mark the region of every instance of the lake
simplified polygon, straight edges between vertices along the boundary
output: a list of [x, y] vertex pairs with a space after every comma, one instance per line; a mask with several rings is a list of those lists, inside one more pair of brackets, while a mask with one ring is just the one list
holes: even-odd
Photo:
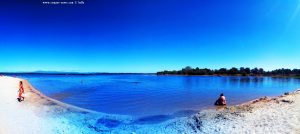
[[158, 116], [162, 115], [185, 116], [193, 114], [202, 109], [214, 108], [213, 104], [218, 97], [220, 93], [224, 93], [227, 99], [228, 105], [233, 105], [238, 104], [261, 97], [268, 96], [277, 96], [289, 91], [294, 91], [300, 87], [300, 79], [288, 78], [256, 77], [221, 76], [160, 76], [149, 74], [112, 74], [90, 75], [68, 75], [26, 74], [20, 75], [17, 76], [27, 79], [36, 88], [46, 95], [57, 100], [70, 104], [84, 108], [106, 113], [128, 115], [136, 117]]

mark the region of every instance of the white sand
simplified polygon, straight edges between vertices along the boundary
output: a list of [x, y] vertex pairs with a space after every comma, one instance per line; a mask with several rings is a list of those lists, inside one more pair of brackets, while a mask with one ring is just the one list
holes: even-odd
[[113, 133], [147, 133], [151, 134], [158, 133], [209, 133], [222, 133], [227, 134], [238, 133], [264, 133], [281, 134], [283, 133], [300, 134], [300, 90], [288, 95], [275, 98], [265, 98], [246, 103], [241, 105], [224, 108], [220, 110], [204, 110], [197, 114], [190, 117], [185, 117], [173, 119], [157, 124], [134, 124], [135, 119], [127, 116], [105, 114], [87, 110], [62, 103], [47, 97], [37, 91], [28, 83], [24, 80], [25, 94], [25, 101], [20, 103], [16, 100], [18, 93], [18, 84], [21, 79], [9, 77], [0, 77], [0, 134], [35, 134], [70, 133], [74, 134]]
[[[19, 103], [16, 98], [17, 98], [18, 92], [18, 83], [19, 79], [15, 78], [5, 77], [0, 77], [1, 84], [0, 85], [0, 127], [0, 132], [3, 133], [9, 133], [7, 134], [14, 133], [25, 133], [29, 131], [27, 130], [33, 130], [34, 133], [44, 133], [49, 130], [47, 129], [49, 128], [45, 127], [47, 123], [42, 117], [35, 113], [33, 109], [26, 107], [28, 106], [24, 103]], [[24, 96], [27, 98], [28, 97], [29, 97], [27, 92]], [[36, 127], [37, 128], [32, 128], [32, 127]]]

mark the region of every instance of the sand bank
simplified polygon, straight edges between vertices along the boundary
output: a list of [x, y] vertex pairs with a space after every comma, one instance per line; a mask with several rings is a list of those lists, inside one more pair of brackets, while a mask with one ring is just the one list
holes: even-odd
[[[5, 76], [0, 78], [0, 133], [11, 134], [9, 133], [27, 134], [44, 133], [42, 134], [63, 133], [81, 134], [106, 133], [147, 133], [151, 134], [156, 133], [223, 133], [281, 133], [300, 133], [300, 90], [274, 98], [263, 98], [251, 101], [240, 105], [227, 107], [221, 107], [217, 110], [213, 109], [208, 110], [204, 110], [195, 115], [188, 117], [173, 118], [160, 123], [137, 123], [138, 119], [135, 119], [128, 116], [105, 114], [80, 108], [57, 101], [47, 97], [34, 88], [25, 80]], [[18, 83], [20, 80], [24, 81], [25, 93], [25, 101], [20, 103], [16, 100], [18, 92]]]

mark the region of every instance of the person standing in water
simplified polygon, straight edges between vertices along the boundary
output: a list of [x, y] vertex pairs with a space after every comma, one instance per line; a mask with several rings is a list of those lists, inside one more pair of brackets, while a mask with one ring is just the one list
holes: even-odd
[[215, 105], [220, 106], [226, 105], [226, 99], [223, 93], [221, 93], [219, 98], [218, 99], [215, 103]]
[[24, 92], [23, 82], [21, 80], [19, 83], [19, 91], [18, 98], [17, 98], [19, 102], [24, 101], [24, 97], [22, 95]]

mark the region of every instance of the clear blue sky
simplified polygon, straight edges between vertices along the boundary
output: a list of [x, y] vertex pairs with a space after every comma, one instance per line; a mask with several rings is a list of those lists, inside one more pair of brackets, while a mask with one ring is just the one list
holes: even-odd
[[180, 69], [188, 65], [194, 67], [206, 68], [237, 67], [261, 67], [267, 70], [279, 68], [300, 68], [300, 0], [294, 0], [166, 0], [87, 0], [84, 5], [42, 5], [40, 1], [34, 0], [9, 0], [1, 3], [0, 40], [0, 71], [35, 71], [39, 70], [93, 72], [154, 72], [167, 69], [167, 70]]

